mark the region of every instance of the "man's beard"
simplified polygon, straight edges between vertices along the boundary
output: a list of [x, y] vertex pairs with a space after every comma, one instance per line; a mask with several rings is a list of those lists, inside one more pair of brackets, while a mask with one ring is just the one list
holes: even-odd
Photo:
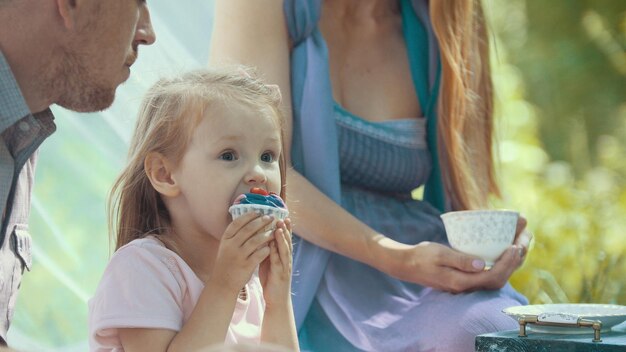
[[106, 81], [107, 76], [103, 73], [99, 72], [100, 68], [93, 59], [95, 55], [87, 55], [80, 53], [64, 51], [63, 57], [63, 61], [57, 65], [52, 75], [50, 83], [51, 87], [50, 93], [58, 97], [54, 103], [67, 109], [79, 112], [91, 112], [100, 111], [110, 107], [114, 100], [117, 85], [112, 85]]

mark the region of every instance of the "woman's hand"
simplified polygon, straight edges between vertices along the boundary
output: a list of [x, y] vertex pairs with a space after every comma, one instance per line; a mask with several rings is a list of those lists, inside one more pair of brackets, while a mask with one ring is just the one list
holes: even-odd
[[520, 215], [518, 219], [515, 238], [513, 243], [518, 246], [522, 257], [524, 260], [528, 252], [533, 236], [531, 232], [526, 229], [527, 224], [527, 220], [524, 216]]
[[290, 296], [292, 267], [292, 253], [291, 222], [289, 218], [284, 221], [278, 221], [275, 229], [273, 233], [274, 237], [274, 241], [270, 242], [270, 255], [262, 262], [259, 270], [259, 274], [267, 307], [269, 308], [277, 304], [283, 304], [289, 300]]
[[517, 224], [515, 238], [512, 245], [506, 250], [489, 270], [485, 270], [485, 262], [479, 258], [462, 253], [442, 244], [427, 242], [423, 242], [416, 245], [405, 245], [381, 236], [378, 242], [385, 252], [382, 256], [385, 263], [381, 264], [381, 269], [396, 278], [445, 291], [455, 293], [485, 289], [498, 289], [504, 286], [514, 271], [522, 265], [532, 239], [532, 234], [526, 229], [527, 221], [525, 217], [519, 216]]
[[484, 261], [476, 257], [464, 254], [444, 245], [431, 242], [422, 242], [416, 245], [405, 245], [389, 239], [381, 239], [381, 244], [386, 250], [387, 263], [385, 272], [401, 280], [407, 281], [449, 292], [456, 293], [486, 289], [498, 289], [504, 286], [513, 272], [521, 265], [523, 259], [520, 255], [520, 247], [513, 245], [505, 251], [491, 269], [486, 270]]

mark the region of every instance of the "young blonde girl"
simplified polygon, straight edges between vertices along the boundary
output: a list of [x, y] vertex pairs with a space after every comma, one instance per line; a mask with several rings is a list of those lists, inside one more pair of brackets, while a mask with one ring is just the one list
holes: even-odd
[[99, 351], [190, 351], [217, 344], [266, 343], [297, 350], [297, 342], [290, 292], [292, 257], [290, 220], [278, 221], [274, 230], [267, 230], [274, 220], [271, 216], [249, 213], [232, 221], [227, 210], [236, 197], [254, 187], [277, 193], [284, 197], [285, 171], [279, 92], [240, 68], [194, 71], [173, 79], [162, 79], [151, 88], [143, 102], [130, 148], [128, 163], [114, 185], [111, 196], [110, 221], [116, 235], [116, 250], [89, 305], [90, 350]]

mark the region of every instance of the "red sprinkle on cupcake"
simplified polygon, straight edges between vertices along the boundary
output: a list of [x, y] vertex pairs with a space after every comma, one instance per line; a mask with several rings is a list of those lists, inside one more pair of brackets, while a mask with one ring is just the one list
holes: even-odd
[[261, 188], [255, 187], [254, 187], [250, 189], [250, 193], [257, 194], [265, 196], [267, 196], [270, 194], [267, 191]]

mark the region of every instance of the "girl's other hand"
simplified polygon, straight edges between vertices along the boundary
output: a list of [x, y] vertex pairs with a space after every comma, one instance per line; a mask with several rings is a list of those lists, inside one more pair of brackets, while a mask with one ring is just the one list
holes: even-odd
[[249, 281], [252, 274], [256, 268], [263, 260], [269, 256], [271, 251], [268, 244], [272, 239], [272, 234], [268, 231], [264, 231], [265, 227], [271, 223], [273, 219], [271, 216], [257, 214], [252, 212], [243, 215], [231, 222], [226, 229], [224, 234], [221, 239], [215, 263], [212, 272], [211, 279], [224, 287], [232, 288], [237, 292]]
[[261, 264], [259, 273], [266, 303], [268, 307], [288, 302], [290, 293], [292, 269], [292, 255], [291, 222], [288, 218], [283, 221], [278, 221], [274, 233], [274, 241], [270, 242], [270, 254]]

